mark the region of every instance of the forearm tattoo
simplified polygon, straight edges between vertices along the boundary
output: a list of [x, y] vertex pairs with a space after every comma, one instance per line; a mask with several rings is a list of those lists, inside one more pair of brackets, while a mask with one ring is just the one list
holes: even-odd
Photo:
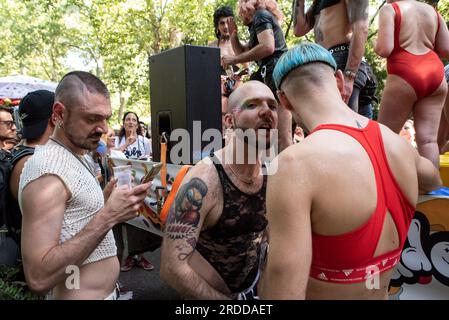
[[205, 183], [200, 178], [194, 178], [180, 188], [175, 198], [174, 205], [171, 207], [167, 221], [165, 232], [166, 237], [172, 240], [180, 239], [185, 240], [185, 243], [178, 244], [175, 248], [179, 251], [178, 258], [180, 260], [185, 260], [195, 249], [197, 241], [195, 235], [200, 219], [200, 210], [202, 206], [204, 197], [207, 195], [208, 189]]
[[347, 8], [349, 21], [351, 24], [360, 20], [368, 20], [369, 0], [348, 0], [347, 4]]

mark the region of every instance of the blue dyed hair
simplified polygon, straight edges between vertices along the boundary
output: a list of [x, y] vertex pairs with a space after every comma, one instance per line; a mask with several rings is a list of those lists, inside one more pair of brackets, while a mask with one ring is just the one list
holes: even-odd
[[309, 42], [303, 42], [298, 45], [290, 49], [285, 53], [281, 57], [277, 63], [273, 72], [273, 79], [277, 88], [280, 89], [280, 86], [283, 80], [291, 70], [306, 64], [316, 62], [321, 62], [326, 64], [333, 68], [335, 73], [337, 69], [337, 65], [333, 57], [330, 52], [320, 45]]

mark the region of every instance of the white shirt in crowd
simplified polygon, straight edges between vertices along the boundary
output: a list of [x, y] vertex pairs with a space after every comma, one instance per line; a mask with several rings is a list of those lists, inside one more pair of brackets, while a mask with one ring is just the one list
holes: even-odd
[[[137, 135], [137, 138], [135, 142], [127, 147], [123, 152], [128, 159], [137, 159], [150, 156], [152, 154], [152, 150], [150, 140], [140, 135]], [[120, 140], [119, 137], [116, 137], [116, 143], [115, 141], [116, 148], [118, 148], [126, 143], [126, 137], [124, 136]]]

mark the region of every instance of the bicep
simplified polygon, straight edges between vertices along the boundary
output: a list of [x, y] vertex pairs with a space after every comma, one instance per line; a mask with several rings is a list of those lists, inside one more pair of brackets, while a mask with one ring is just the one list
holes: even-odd
[[48, 251], [59, 244], [59, 241], [66, 202], [68, 198], [68, 193], [62, 181], [54, 175], [48, 175], [40, 178], [28, 184], [24, 189], [21, 196], [22, 201], [21, 208], [23, 216], [22, 223], [22, 253], [24, 261], [41, 261]]
[[274, 48], [275, 44], [273, 29], [269, 28], [257, 34], [257, 38], [259, 43], [260, 44]]
[[171, 207], [167, 219], [167, 223], [164, 230], [163, 252], [162, 257], [164, 264], [169, 263], [178, 264], [188, 260], [191, 256], [195, 249], [198, 238], [208, 212], [209, 208], [207, 204], [209, 198], [207, 185], [201, 178], [193, 176], [189, 173], [179, 189]]

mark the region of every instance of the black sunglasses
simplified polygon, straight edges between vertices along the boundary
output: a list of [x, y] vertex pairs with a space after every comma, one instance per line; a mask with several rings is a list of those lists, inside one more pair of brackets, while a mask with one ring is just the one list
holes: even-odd
[[14, 124], [15, 126], [15, 122], [13, 121], [0, 121], [0, 123], [6, 124], [5, 125], [9, 128], [11, 128]]

